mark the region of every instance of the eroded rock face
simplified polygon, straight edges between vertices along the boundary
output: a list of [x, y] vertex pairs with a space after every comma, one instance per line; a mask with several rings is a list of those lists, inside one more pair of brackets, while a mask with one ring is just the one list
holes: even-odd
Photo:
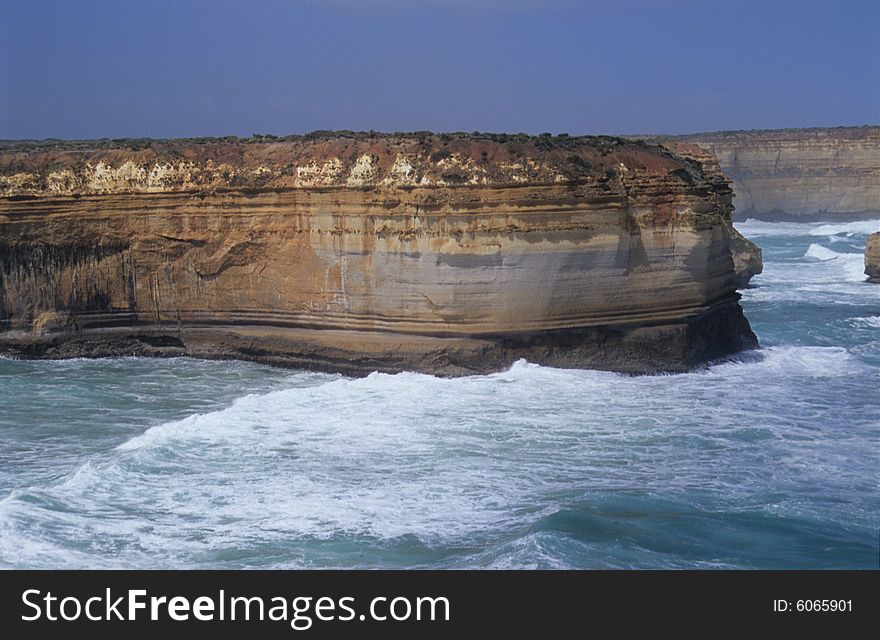
[[730, 243], [731, 192], [721, 173], [661, 147], [608, 138], [537, 138], [421, 135], [341, 136], [246, 144], [241, 142], [155, 143], [147, 149], [44, 147], [6, 149], [0, 157], [0, 351], [14, 355], [55, 357], [136, 354], [247, 358], [276, 364], [362, 373], [408, 369], [448, 375], [498, 370], [523, 357], [537, 363], [635, 372], [683, 370], [757, 343], [739, 306]]
[[686, 136], [680, 139], [698, 144], [716, 156], [724, 173], [732, 179], [736, 198], [735, 220], [751, 218], [770, 220], [851, 219], [880, 216], [880, 126], [763, 131], [724, 132]]
[[[763, 272], [762, 250], [756, 244], [749, 240], [733, 227], [732, 220], [726, 220], [725, 227], [733, 261], [737, 289], [747, 288], [752, 277]], [[674, 140], [666, 139], [662, 144], [684, 158], [700, 163], [704, 175], [717, 183], [726, 183], [727, 179], [723, 173], [716, 157], [709, 151], [701, 145], [680, 140]]]
[[868, 277], [868, 282], [876, 283], [880, 283], [880, 232], [869, 235], [865, 253], [865, 272]]

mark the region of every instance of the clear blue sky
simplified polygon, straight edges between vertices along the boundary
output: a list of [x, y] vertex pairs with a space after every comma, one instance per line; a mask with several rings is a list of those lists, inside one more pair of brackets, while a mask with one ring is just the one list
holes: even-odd
[[267, 0], [0, 0], [0, 138], [166, 137], [263, 133], [287, 134], [319, 129], [542, 131], [580, 133], [681, 133], [705, 130], [880, 124], [880, 1], [740, 0]]

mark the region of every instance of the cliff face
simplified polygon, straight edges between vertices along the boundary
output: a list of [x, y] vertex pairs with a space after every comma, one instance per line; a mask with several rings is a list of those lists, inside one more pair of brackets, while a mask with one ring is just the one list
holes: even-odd
[[500, 369], [522, 356], [539, 363], [630, 371], [681, 370], [757, 343], [739, 306], [729, 242], [730, 189], [721, 175], [660, 147], [613, 139], [440, 136], [426, 135], [340, 136], [265, 142], [156, 142], [138, 150], [80, 144], [8, 146], [0, 155], [0, 351], [12, 355], [47, 356], [144, 354], [250, 358], [270, 363], [360, 372], [408, 369], [451, 375]]
[[839, 128], [709, 133], [686, 136], [679, 139], [698, 144], [716, 156], [723, 172], [732, 179], [736, 198], [735, 220], [754, 218], [770, 220], [828, 219], [877, 217], [880, 213], [880, 127]]

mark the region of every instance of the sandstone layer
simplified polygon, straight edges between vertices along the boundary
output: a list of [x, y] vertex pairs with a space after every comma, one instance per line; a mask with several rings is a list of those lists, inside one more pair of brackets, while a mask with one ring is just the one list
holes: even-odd
[[880, 232], [869, 235], [865, 253], [865, 273], [868, 277], [868, 282], [876, 283], [880, 283]]
[[706, 133], [686, 136], [678, 139], [696, 143], [715, 155], [724, 173], [732, 179], [736, 198], [734, 219], [797, 220], [860, 219], [880, 216], [880, 126]]
[[425, 134], [322, 134], [286, 139], [5, 143], [0, 152], [0, 352], [13, 356], [52, 357], [140, 354], [246, 358], [281, 365], [361, 373], [407, 369], [449, 375], [498, 370], [523, 357], [536, 363], [632, 372], [679, 371], [757, 344], [739, 305], [730, 246], [731, 189], [719, 171], [657, 145], [606, 137], [588, 138]]

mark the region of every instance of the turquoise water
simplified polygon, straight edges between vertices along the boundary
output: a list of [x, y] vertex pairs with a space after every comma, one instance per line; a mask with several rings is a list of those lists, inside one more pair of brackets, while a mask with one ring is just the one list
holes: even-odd
[[862, 282], [862, 252], [866, 234], [880, 223], [805, 224], [748, 222], [737, 226], [764, 248], [765, 272], [744, 295], [743, 305], [764, 348], [691, 374], [645, 377], [545, 368], [523, 362], [495, 375], [445, 380], [411, 373], [356, 378], [274, 369], [248, 363], [135, 359], [24, 362], [0, 359], [0, 567], [272, 568], [277, 567], [477, 567], [490, 568], [879, 567], [880, 551], [880, 287]]

